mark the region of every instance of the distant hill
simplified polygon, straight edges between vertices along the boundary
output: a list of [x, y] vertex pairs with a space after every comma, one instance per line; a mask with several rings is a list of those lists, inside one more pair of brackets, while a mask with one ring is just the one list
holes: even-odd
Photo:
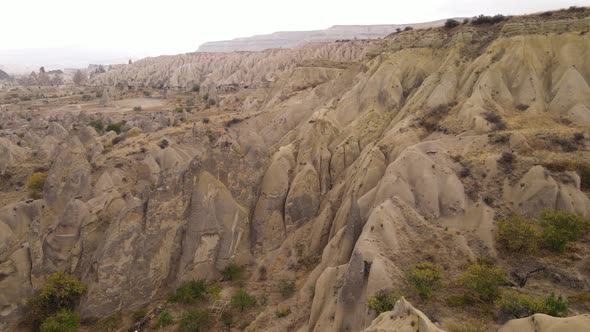
[[220, 52], [243, 51], [259, 51], [272, 48], [292, 48], [297, 47], [314, 42], [326, 42], [339, 40], [356, 39], [371, 39], [382, 38], [399, 29], [404, 29], [407, 27], [420, 28], [424, 28], [443, 25], [445, 20], [434, 21], [422, 23], [404, 24], [368, 25], [336, 25], [324, 30], [302, 31], [284, 31], [268, 34], [222, 41], [217, 41], [207, 42], [201, 45], [198, 49], [199, 52]]

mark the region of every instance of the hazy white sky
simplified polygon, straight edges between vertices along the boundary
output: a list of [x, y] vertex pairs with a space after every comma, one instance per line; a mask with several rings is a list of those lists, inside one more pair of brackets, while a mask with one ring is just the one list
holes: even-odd
[[517, 14], [568, 7], [572, 5], [590, 6], [590, 0], [406, 0], [402, 1], [388, 0], [305, 0], [289, 1], [267, 0], [210, 0], [206, 1], [186, 0], [101, 0], [97, 1], [81, 0], [0, 0], [0, 53], [8, 49], [62, 47], [77, 47], [114, 50], [145, 55], [172, 54], [194, 51], [202, 42], [227, 39], [284, 30], [301, 30], [322, 29], [337, 24], [372, 24], [421, 22], [456, 16], [472, 16], [478, 14]]

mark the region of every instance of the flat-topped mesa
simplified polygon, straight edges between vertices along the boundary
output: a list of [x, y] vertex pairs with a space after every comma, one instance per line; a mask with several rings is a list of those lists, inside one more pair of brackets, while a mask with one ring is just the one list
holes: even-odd
[[237, 38], [230, 40], [206, 42], [198, 48], [198, 52], [221, 52], [244, 51], [260, 51], [272, 48], [296, 48], [312, 42], [328, 42], [340, 40], [365, 39], [375, 39], [384, 37], [394, 32], [398, 29], [405, 29], [406, 27], [421, 28], [440, 26], [444, 25], [444, 19], [430, 22], [405, 24], [360, 25], [336, 25], [324, 30], [298, 31], [281, 31], [263, 35], [257, 35], [249, 37]]

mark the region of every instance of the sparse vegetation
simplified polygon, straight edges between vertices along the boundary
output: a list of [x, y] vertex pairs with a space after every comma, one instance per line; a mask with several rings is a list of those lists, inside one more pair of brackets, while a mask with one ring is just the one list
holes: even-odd
[[515, 108], [520, 111], [526, 111], [529, 107], [529, 105], [520, 103], [516, 105]]
[[130, 137], [135, 137], [139, 135], [140, 133], [139, 129], [135, 128], [130, 129], [127, 133], [127, 136]]
[[143, 106], [134, 106], [133, 108], [133, 112], [134, 111], [138, 112], [143, 110], [142, 107]]
[[538, 223], [534, 220], [525, 218], [519, 215], [515, 215], [509, 218], [501, 220], [497, 222], [498, 232], [497, 237], [500, 244], [509, 251], [520, 253], [534, 253], [538, 251], [541, 238], [541, 230]]
[[574, 161], [575, 160], [563, 159], [565, 160], [556, 161], [542, 164], [551, 171], [557, 172], [572, 171], [576, 171], [580, 177], [581, 183], [581, 191], [590, 191], [590, 165], [589, 163]]
[[179, 325], [179, 332], [197, 332], [208, 331], [212, 321], [211, 317], [207, 311], [194, 309], [189, 309], [188, 311], [184, 312], [180, 320]]
[[277, 318], [282, 318], [288, 316], [291, 312], [291, 311], [290, 307], [284, 307], [275, 311], [275, 314]]
[[500, 286], [507, 282], [505, 273], [502, 269], [489, 264], [490, 263], [482, 263], [473, 264], [467, 267], [466, 271], [462, 275], [459, 281], [460, 284], [464, 286], [476, 297], [485, 302], [492, 302], [497, 299], [500, 293]]
[[162, 139], [158, 144], [158, 146], [162, 149], [164, 149], [168, 147], [169, 145], [169, 141], [165, 139]]
[[230, 328], [233, 324], [233, 315], [230, 313], [232, 312], [224, 311], [221, 315], [220, 319], [222, 323], [226, 328]]
[[246, 292], [247, 291], [243, 289], [239, 289], [231, 298], [230, 302], [232, 306], [233, 307], [238, 309], [243, 312], [246, 309], [255, 305], [256, 301], [255, 297]]
[[170, 299], [173, 302], [188, 304], [197, 303], [201, 301], [205, 298], [206, 290], [206, 286], [205, 281], [201, 280], [194, 280], [183, 283], [176, 291], [175, 294], [172, 295]]
[[234, 263], [230, 263], [223, 271], [223, 276], [224, 280], [230, 281], [234, 281], [240, 279], [242, 275], [243, 270], [242, 267]]
[[293, 295], [294, 294], [296, 289], [294, 280], [290, 280], [282, 279], [279, 282], [278, 286], [278, 290], [280, 294], [281, 294], [283, 298], [287, 298]]
[[430, 298], [433, 292], [442, 287], [442, 269], [438, 266], [428, 262], [421, 262], [411, 268], [408, 276], [408, 280], [414, 287], [417, 290], [420, 297], [425, 300]]
[[202, 123], [206, 124], [210, 123], [210, 119], [206, 117], [207, 118], [203, 118], [202, 121]]
[[382, 290], [377, 293], [371, 296], [368, 300], [368, 306], [379, 314], [383, 312], [389, 311], [393, 309], [395, 302], [400, 298], [394, 291], [390, 290]]

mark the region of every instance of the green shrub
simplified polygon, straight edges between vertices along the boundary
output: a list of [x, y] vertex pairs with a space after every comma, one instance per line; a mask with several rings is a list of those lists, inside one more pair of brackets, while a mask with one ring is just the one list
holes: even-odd
[[169, 299], [173, 302], [182, 303], [187, 304], [196, 303], [204, 299], [206, 292], [206, 286], [205, 281], [201, 280], [193, 280], [184, 283], [177, 289], [174, 295]]
[[289, 280], [283, 279], [279, 281], [278, 288], [279, 293], [281, 294], [283, 298], [287, 298], [291, 296], [295, 293], [296, 289], [294, 280]]
[[233, 324], [233, 316], [231, 313], [231, 312], [226, 311], [222, 312], [220, 319], [221, 319], [222, 324], [228, 328], [230, 328]]
[[543, 244], [549, 249], [556, 252], [565, 252], [566, 246], [568, 242], [577, 240], [580, 237], [589, 231], [590, 225], [588, 221], [574, 214], [563, 211], [545, 210], [541, 212], [541, 221], [543, 228]]
[[502, 297], [497, 302], [501, 311], [515, 318], [527, 317], [536, 313], [542, 313], [557, 317], [562, 317], [566, 315], [568, 306], [567, 301], [560, 296], [556, 297], [554, 293], [552, 293], [544, 299], [536, 298], [531, 297], [513, 290], [503, 292]]
[[244, 311], [244, 309], [254, 306], [256, 304], [256, 300], [255, 297], [249, 294], [243, 289], [239, 289], [235, 294], [235, 295], [231, 297], [231, 301], [230, 302], [233, 307], [236, 308], [240, 309], [240, 311]]
[[40, 192], [42, 191], [47, 177], [47, 172], [34, 172], [27, 180], [27, 186], [30, 190]]
[[86, 286], [81, 283], [71, 275], [61, 272], [55, 272], [49, 276], [40, 293], [28, 299], [25, 309], [24, 317], [27, 323], [30, 324], [33, 330], [38, 330], [43, 321], [63, 309], [73, 311], [77, 305], [81, 296], [86, 290]]
[[89, 125], [95, 128], [96, 131], [100, 133], [101, 132], [103, 131], [104, 127], [104, 125], [102, 121], [98, 119], [99, 120], [93, 120], [89, 122]]
[[539, 312], [542, 312], [544, 304], [542, 299], [536, 299], [524, 294], [518, 292], [513, 290], [509, 290], [502, 293], [501, 298], [497, 302], [502, 312], [514, 318], [519, 318], [526, 317]]
[[223, 276], [224, 280], [226, 280], [231, 281], [240, 279], [242, 275], [242, 267], [236, 264], [232, 263], [230, 263], [223, 271]]
[[41, 332], [74, 332], [78, 329], [80, 322], [80, 318], [79, 314], [68, 310], [62, 309], [54, 315], [49, 317], [41, 324], [40, 329]]
[[409, 282], [415, 287], [418, 292], [419, 296], [423, 299], [429, 299], [434, 291], [442, 287], [442, 269], [438, 266], [432, 264], [428, 262], [421, 262], [411, 268], [408, 278]]
[[567, 301], [560, 296], [556, 297], [553, 292], [545, 299], [544, 304], [544, 309], [543, 313], [551, 316], [560, 317], [565, 317], [567, 313], [568, 309], [568, 305]]
[[182, 316], [179, 323], [179, 331], [184, 332], [195, 332], [208, 331], [210, 326], [212, 322], [211, 318], [208, 312], [203, 310], [197, 310], [193, 309], [185, 312]]
[[373, 309], [379, 314], [384, 312], [393, 310], [395, 303], [400, 297], [391, 290], [382, 290], [377, 293], [371, 296], [368, 300], [368, 306]]
[[135, 137], [139, 135], [141, 133], [139, 129], [135, 128], [130, 129], [127, 133], [128, 137]]
[[117, 313], [102, 319], [98, 321], [95, 325], [97, 331], [106, 332], [113, 332], [117, 330], [121, 322], [121, 313]]
[[291, 311], [290, 307], [284, 307], [275, 311], [275, 314], [277, 318], [282, 318], [288, 316], [291, 312]]
[[444, 27], [448, 29], [451, 29], [460, 25], [460, 22], [456, 20], [452, 19], [447, 19], [445, 23]]
[[506, 282], [506, 274], [502, 269], [488, 264], [479, 263], [468, 266], [466, 270], [460, 278], [459, 283], [463, 285], [471, 291], [476, 296], [480, 299], [487, 302], [491, 302], [498, 298], [499, 294], [499, 287]]
[[114, 123], [108, 125], [105, 130], [106, 132], [111, 131], [113, 131], [119, 134], [121, 133], [123, 124], [121, 123]]
[[165, 310], [161, 311], [156, 321], [156, 326], [157, 328], [161, 328], [173, 324], [173, 319], [169, 311], [168, 310]]
[[515, 215], [507, 219], [501, 220], [497, 222], [498, 230], [498, 242], [505, 248], [513, 252], [526, 253], [533, 253], [538, 250], [541, 237], [541, 231], [539, 225], [535, 220], [529, 219], [516, 215]]
[[84, 94], [81, 99], [83, 100], [81, 101], [89, 101], [93, 99], [94, 98], [90, 95], [86, 94]]
[[219, 300], [221, 299], [221, 295], [220, 294], [222, 290], [222, 286], [217, 283], [215, 283], [207, 286], [206, 292], [211, 296], [212, 296], [214, 300]]

